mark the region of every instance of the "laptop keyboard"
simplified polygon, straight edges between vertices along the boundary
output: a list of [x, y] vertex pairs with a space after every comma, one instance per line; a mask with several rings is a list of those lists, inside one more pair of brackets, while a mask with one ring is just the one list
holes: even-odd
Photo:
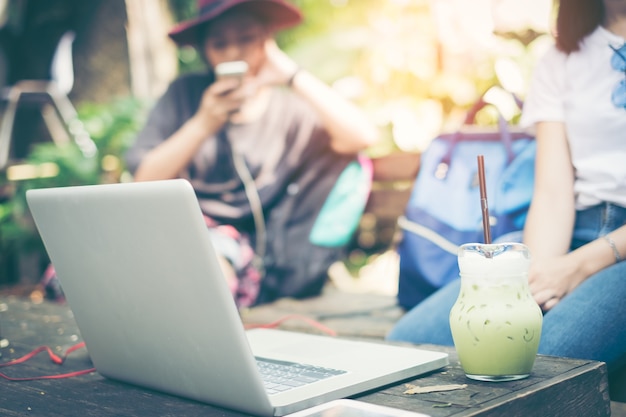
[[334, 376], [346, 373], [346, 371], [309, 365], [256, 357], [257, 365], [261, 374], [266, 390], [269, 395], [286, 391], [293, 388], [305, 385]]

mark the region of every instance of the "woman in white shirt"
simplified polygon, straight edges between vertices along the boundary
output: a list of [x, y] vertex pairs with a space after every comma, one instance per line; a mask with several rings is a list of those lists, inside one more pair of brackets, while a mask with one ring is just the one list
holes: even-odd
[[[533, 296], [545, 313], [539, 353], [605, 361], [612, 372], [626, 365], [626, 261], [626, 211], [626, 0], [561, 0], [557, 20], [556, 43], [538, 63], [524, 107], [522, 125], [535, 127], [537, 142], [536, 178], [535, 192], [524, 230], [524, 242], [531, 248], [532, 262], [529, 280]], [[448, 321], [449, 311], [459, 293], [459, 282], [457, 281], [438, 291], [406, 314], [389, 334], [388, 339], [449, 345], [453, 345]]]
[[626, 253], [626, 0], [579, 0], [561, 2], [557, 19], [556, 44], [537, 65], [525, 106], [522, 123], [536, 128], [537, 151], [535, 192], [524, 231], [524, 241], [531, 249], [533, 261], [529, 278], [531, 290], [537, 302], [546, 311], [539, 353], [602, 360], [613, 370], [626, 362], [626, 327], [623, 318], [626, 313], [626, 263], [622, 262]]

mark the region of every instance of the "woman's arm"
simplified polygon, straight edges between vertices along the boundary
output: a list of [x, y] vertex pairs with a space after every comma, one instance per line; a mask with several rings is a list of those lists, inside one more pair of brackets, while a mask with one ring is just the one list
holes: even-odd
[[552, 308], [565, 296], [572, 291], [585, 280], [599, 271], [612, 265], [621, 260], [626, 252], [626, 226], [622, 226], [608, 235], [609, 241], [604, 236], [596, 239], [565, 255], [536, 262], [532, 264], [529, 278], [531, 291], [538, 304], [546, 311]]
[[142, 181], [177, 178], [188, 165], [206, 139], [213, 136], [227, 121], [230, 113], [241, 106], [246, 92], [241, 89], [235, 89], [230, 93], [226, 93], [239, 83], [235, 80], [227, 79], [217, 81], [205, 90], [200, 106], [196, 113], [175, 132], [163, 142], [154, 148], [143, 158], [134, 175], [134, 181]]
[[626, 254], [626, 225], [609, 234], [609, 239], [599, 238], [569, 253], [575, 218], [574, 195], [574, 171], [571, 161], [564, 124], [559, 122], [539, 122], [537, 126], [537, 152], [535, 190], [524, 231], [524, 241], [530, 248], [532, 255], [532, 262], [529, 280], [531, 291], [538, 304], [546, 311], [552, 308], [566, 295], [592, 275], [616, 262]]
[[268, 82], [276, 84], [285, 84], [289, 83], [294, 92], [310, 104], [319, 116], [324, 126], [328, 131], [331, 138], [331, 147], [338, 153], [353, 153], [363, 149], [375, 143], [378, 139], [378, 130], [366, 117], [360, 109], [335, 91], [325, 83], [306, 71], [299, 69], [296, 63], [278, 48], [273, 39], [269, 39], [266, 44], [267, 65], [259, 76], [261, 80], [273, 80]]
[[378, 140], [378, 134], [376, 129], [356, 106], [341, 96], [325, 83], [306, 71], [300, 71], [294, 79], [292, 89], [310, 103], [321, 119], [331, 138], [331, 146], [337, 153], [353, 153], [372, 145]]
[[574, 263], [580, 266], [581, 272], [586, 278], [624, 259], [626, 255], [626, 225], [625, 225], [604, 236], [586, 244], [566, 255]]
[[533, 259], [537, 261], [563, 255], [568, 252], [570, 246], [575, 215], [574, 200], [574, 173], [564, 124], [560, 122], [541, 122], [536, 124], [536, 136], [537, 150], [535, 168], [535, 183], [533, 197], [524, 229], [524, 243], [530, 248]]
[[532, 259], [529, 281], [531, 291], [538, 304], [545, 310], [551, 308], [572, 286], [579, 285], [581, 278], [580, 273], [573, 277], [578, 267], [565, 259], [570, 247], [575, 217], [574, 194], [574, 173], [564, 123], [560, 122], [538, 122], [536, 128], [537, 152], [535, 170], [535, 184], [533, 197], [524, 229], [524, 243], [530, 248]]
[[211, 134], [206, 125], [204, 127], [198, 118], [192, 117], [178, 130], [171, 136], [144, 156], [134, 175], [134, 181], [145, 181], [177, 178], [184, 169], [189, 163], [200, 147], [204, 140]]

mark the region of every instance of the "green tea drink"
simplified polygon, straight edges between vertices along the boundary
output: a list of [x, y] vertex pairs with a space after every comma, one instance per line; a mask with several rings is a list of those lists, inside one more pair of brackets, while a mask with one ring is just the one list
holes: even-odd
[[536, 356], [541, 333], [542, 321], [542, 312], [532, 297], [528, 285], [529, 253], [526, 246], [517, 243], [485, 244], [469, 244], [461, 246], [458, 259], [461, 276], [461, 289], [457, 300], [450, 313], [450, 324], [454, 342], [461, 364], [467, 376], [474, 379], [490, 381], [504, 381], [524, 378], [530, 374]]

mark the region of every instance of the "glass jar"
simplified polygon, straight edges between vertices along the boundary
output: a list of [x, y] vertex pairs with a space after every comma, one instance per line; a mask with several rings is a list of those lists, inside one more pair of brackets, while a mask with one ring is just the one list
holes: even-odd
[[463, 370], [469, 378], [486, 381], [508, 381], [528, 377], [535, 361], [540, 338], [543, 318], [541, 310], [531, 295], [528, 284], [528, 273], [530, 262], [530, 253], [525, 245], [518, 243], [483, 244], [472, 243], [461, 246], [458, 253], [461, 284], [460, 293], [450, 313], [450, 324], [455, 347]]

